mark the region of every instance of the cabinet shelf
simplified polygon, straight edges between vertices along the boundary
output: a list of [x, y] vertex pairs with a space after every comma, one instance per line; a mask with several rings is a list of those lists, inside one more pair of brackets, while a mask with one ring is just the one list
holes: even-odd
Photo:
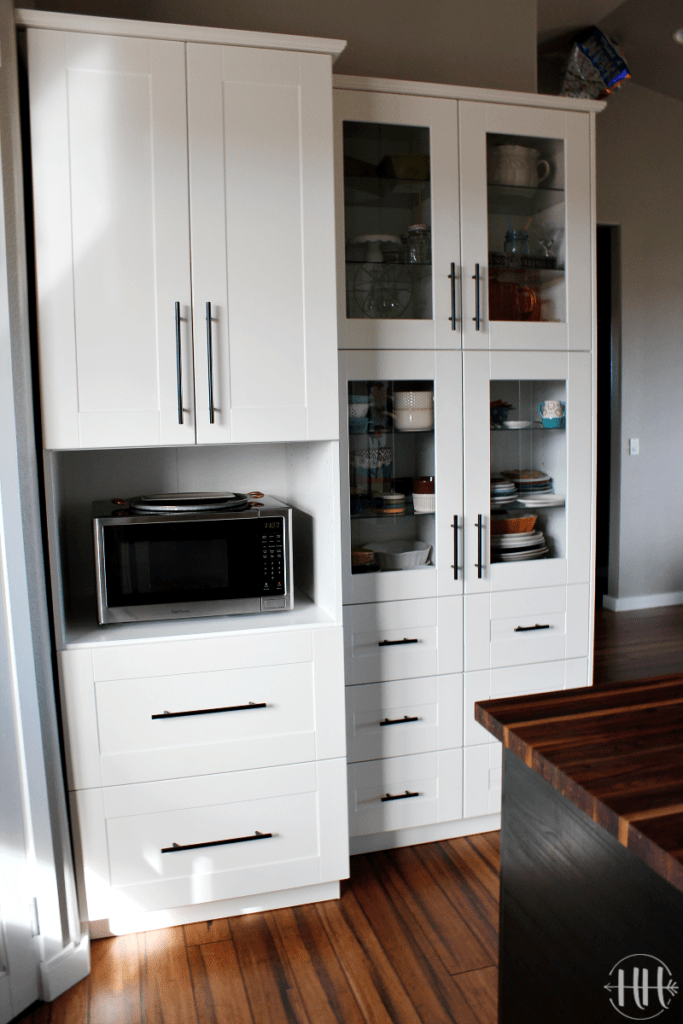
[[491, 427], [491, 433], [498, 433], [512, 435], [517, 433], [532, 432], [530, 431], [547, 433], [551, 430], [556, 431], [565, 431], [566, 427], [545, 428], [540, 424], [533, 424], [532, 426], [515, 429], [507, 429], [503, 427]]
[[346, 177], [345, 182], [345, 206], [368, 206], [406, 208], [414, 206], [419, 196], [424, 201], [430, 194], [430, 179], [403, 179], [376, 177]]
[[407, 517], [418, 516], [435, 516], [435, 511], [425, 512], [416, 512], [413, 507], [406, 502], [405, 512], [402, 514], [388, 514], [372, 509], [363, 510], [358, 513], [351, 513], [350, 520], [373, 519], [380, 519], [388, 521], [394, 520], [401, 520]]
[[406, 260], [389, 260], [380, 262], [364, 260], [347, 260], [346, 261], [347, 266], [361, 266], [366, 265], [372, 267], [381, 267], [404, 266], [416, 271], [422, 268], [429, 268], [432, 266], [431, 261], [425, 261], [420, 263], [410, 262]]
[[489, 215], [530, 216], [564, 202], [565, 193], [563, 188], [530, 187], [488, 184], [488, 205]]

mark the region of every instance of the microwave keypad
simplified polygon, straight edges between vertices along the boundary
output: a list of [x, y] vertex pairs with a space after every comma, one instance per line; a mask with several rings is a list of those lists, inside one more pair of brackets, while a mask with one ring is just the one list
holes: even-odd
[[272, 532], [263, 532], [262, 537], [262, 557], [264, 578], [263, 593], [269, 593], [284, 592], [284, 565], [282, 539], [282, 533], [273, 529]]

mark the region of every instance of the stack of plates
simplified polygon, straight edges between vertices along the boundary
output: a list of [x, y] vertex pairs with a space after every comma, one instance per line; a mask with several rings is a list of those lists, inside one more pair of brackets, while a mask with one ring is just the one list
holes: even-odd
[[491, 477], [491, 509], [503, 508], [511, 504], [516, 500], [517, 494], [517, 489], [514, 483], [504, 477]]
[[386, 493], [379, 496], [380, 503], [377, 511], [384, 515], [405, 515], [405, 495], [402, 493], [394, 492], [392, 493]]
[[546, 492], [522, 495], [518, 498], [518, 502], [526, 507], [544, 507], [563, 506], [565, 503], [565, 496], [556, 494], [552, 491]]
[[492, 561], [500, 561], [505, 562], [531, 560], [545, 557], [549, 550], [546, 544], [543, 532], [538, 529], [524, 533], [494, 535], [490, 537]]
[[518, 493], [517, 499], [518, 503], [526, 507], [548, 507], [565, 505], [565, 495], [556, 495], [553, 489], [551, 477], [539, 470], [528, 469], [504, 471], [504, 477], [516, 485]]

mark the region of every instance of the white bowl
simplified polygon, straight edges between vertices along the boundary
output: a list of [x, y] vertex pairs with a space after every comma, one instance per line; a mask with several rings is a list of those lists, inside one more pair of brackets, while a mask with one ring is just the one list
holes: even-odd
[[514, 421], [508, 420], [501, 424], [503, 428], [507, 429], [516, 430], [528, 428], [532, 425], [531, 421], [521, 420], [523, 421]]
[[389, 541], [364, 545], [362, 549], [373, 551], [381, 569], [385, 570], [411, 568], [426, 563], [429, 557], [431, 546], [425, 542], [419, 541]]

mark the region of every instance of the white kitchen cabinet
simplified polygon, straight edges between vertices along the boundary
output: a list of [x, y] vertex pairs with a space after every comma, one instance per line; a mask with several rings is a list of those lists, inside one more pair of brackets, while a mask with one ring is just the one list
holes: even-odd
[[[407, 351], [340, 352], [341, 464], [349, 469], [342, 473], [343, 541], [344, 554], [343, 577], [345, 604], [462, 594], [462, 370], [460, 353]], [[416, 542], [429, 552], [425, 562], [407, 570], [382, 564], [382, 571], [368, 572], [366, 564], [354, 564], [352, 553], [372, 549], [371, 545], [397, 541]], [[428, 405], [424, 429], [410, 429], [400, 419], [399, 403], [406, 394], [418, 394]], [[434, 495], [413, 500], [414, 478], [431, 476]], [[382, 496], [386, 491], [404, 496], [404, 513], [395, 516], [392, 509], [384, 507]], [[352, 416], [363, 398], [369, 408], [365, 417]], [[421, 500], [432, 509], [424, 512], [418, 505]]]
[[254, 45], [221, 45], [40, 29], [29, 29], [29, 79], [36, 236], [40, 374], [45, 448], [91, 448], [327, 439], [336, 437], [332, 144], [330, 46], [314, 54]]
[[[339, 335], [341, 348], [455, 348], [531, 350], [590, 350], [592, 342], [591, 285], [593, 199], [591, 185], [592, 118], [601, 105], [589, 102], [522, 97], [459, 88], [340, 77], [335, 78], [335, 113], [338, 241], [337, 260]], [[425, 229], [410, 232], [419, 223]]]

